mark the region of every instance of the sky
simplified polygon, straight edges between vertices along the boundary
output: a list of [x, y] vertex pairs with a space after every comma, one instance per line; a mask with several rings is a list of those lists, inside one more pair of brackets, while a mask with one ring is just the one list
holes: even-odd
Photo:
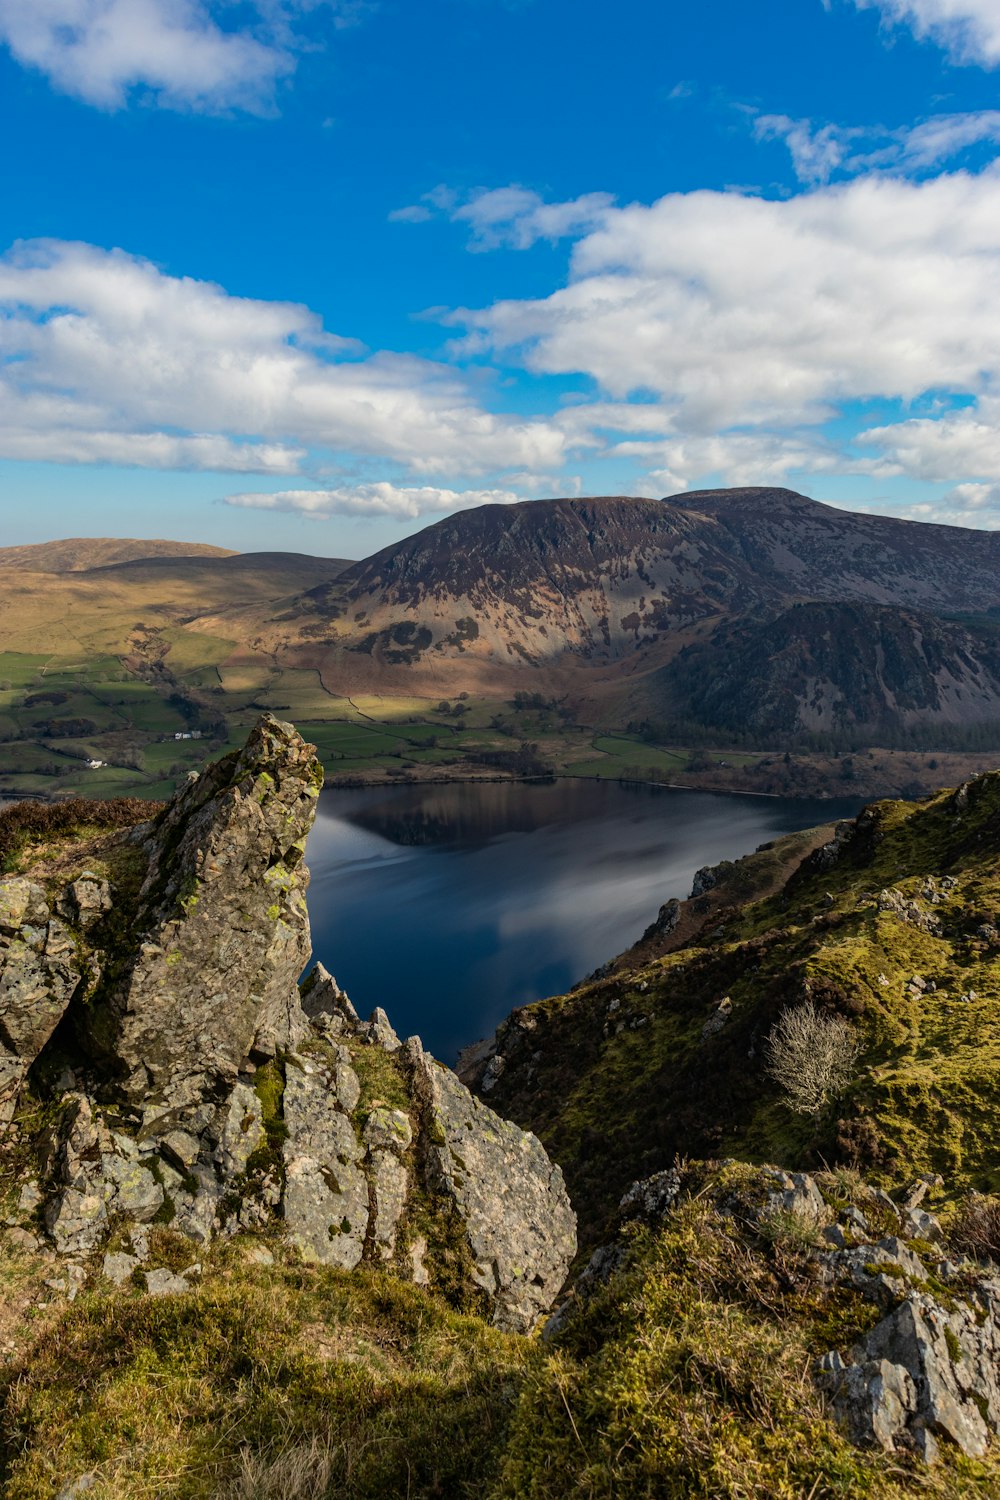
[[542, 0], [21, 0], [0, 0], [0, 110], [5, 147], [0, 236], [0, 547], [72, 535], [158, 537], [359, 558], [457, 509], [579, 493], [665, 495], [714, 485], [781, 484], [848, 508], [991, 529], [1000, 527], [1000, 0]]

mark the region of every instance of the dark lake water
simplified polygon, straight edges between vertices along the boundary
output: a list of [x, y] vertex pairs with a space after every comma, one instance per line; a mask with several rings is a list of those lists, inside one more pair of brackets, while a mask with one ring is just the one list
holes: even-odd
[[417, 1033], [436, 1056], [452, 1063], [459, 1048], [489, 1033], [515, 1006], [565, 990], [637, 939], [667, 898], [687, 896], [697, 868], [746, 853], [777, 835], [856, 813], [858, 804], [729, 796], [581, 781], [560, 781], [553, 784], [460, 784], [324, 791], [306, 855], [313, 875], [309, 898], [315, 956], [327, 966], [364, 1016], [381, 1004], [402, 1036]]

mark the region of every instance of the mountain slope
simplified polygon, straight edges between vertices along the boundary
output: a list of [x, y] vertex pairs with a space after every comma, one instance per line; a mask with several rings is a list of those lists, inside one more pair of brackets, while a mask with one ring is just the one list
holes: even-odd
[[[301, 664], [319, 668], [326, 680], [378, 691], [505, 691], [534, 673], [543, 687], [567, 681], [572, 692], [605, 694], [611, 684], [630, 693], [633, 704], [672, 709], [670, 677], [658, 678], [636, 697], [633, 682], [665, 668], [686, 645], [700, 644], [709, 672], [717, 668], [711, 638], [717, 627], [734, 621], [769, 622], [798, 602], [817, 601], [875, 609], [981, 617], [1000, 607], [1000, 538], [992, 534], [840, 511], [783, 489], [696, 492], [661, 501], [618, 496], [485, 507], [448, 518], [344, 571], [337, 579], [310, 590], [286, 616], [285, 642]], [[952, 670], [954, 691], [939, 677], [936, 695], [977, 694], [984, 704], [978, 717], [996, 717], [989, 645], [972, 623], [963, 638], [940, 640], [935, 652], [944, 662], [912, 663], [919, 676]], [[896, 713], [876, 702], [846, 709], [849, 722], [875, 723]], [[962, 718], [937, 702], [929, 680], [911, 694], [921, 711]], [[880, 615], [887, 638], [913, 628]], [[706, 704], [688, 707], [711, 723], [727, 723]], [[286, 627], [299, 612], [299, 633]], [[971, 658], [953, 670], [960, 652]]]
[[786, 741], [802, 734], [859, 734], [881, 743], [911, 726], [965, 726], [1000, 722], [1000, 635], [995, 624], [965, 625], [912, 611], [862, 603], [799, 604], [771, 619], [746, 618], [722, 624], [709, 640], [685, 648], [658, 680], [668, 700], [680, 716], [740, 735], [755, 734], [766, 740]]
[[[781, 1161], [791, 1169], [850, 1162], [886, 1184], [899, 1184], [920, 1172], [939, 1172], [953, 1185], [996, 1190], [1000, 1103], [995, 1084], [1000, 1055], [1000, 773], [992, 773], [921, 803], [877, 802], [802, 863], [778, 892], [760, 902], [709, 911], [691, 937], [661, 958], [622, 967], [565, 995], [517, 1010], [497, 1033], [491, 1058], [481, 1049], [465, 1076], [500, 1113], [535, 1131], [566, 1169], [571, 1198], [581, 1209], [581, 1232], [593, 1236], [633, 1179], [670, 1167], [676, 1154]], [[830, 1107], [812, 1118], [792, 1110], [766, 1069], [766, 1039], [782, 1011], [808, 1001], [852, 1027], [861, 1050], [851, 1081]]]
[[716, 524], [721, 545], [723, 536], [757, 576], [771, 579], [788, 598], [861, 601], [947, 613], [981, 612], [1000, 604], [1000, 534], [848, 511], [821, 503], [787, 489], [745, 488], [687, 492], [664, 501], [671, 507], [688, 510]]

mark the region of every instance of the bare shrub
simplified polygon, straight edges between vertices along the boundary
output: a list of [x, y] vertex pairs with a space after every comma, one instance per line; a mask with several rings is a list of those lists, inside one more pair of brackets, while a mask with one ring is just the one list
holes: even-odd
[[331, 1450], [327, 1444], [314, 1439], [311, 1443], [293, 1446], [276, 1457], [244, 1450], [241, 1455], [239, 1471], [232, 1485], [222, 1492], [217, 1500], [322, 1500], [328, 1493], [333, 1477], [334, 1468]]
[[964, 1200], [953, 1222], [949, 1238], [955, 1249], [978, 1260], [988, 1259], [1000, 1263], [1000, 1197], [992, 1195], [969, 1194]]
[[837, 1097], [849, 1083], [860, 1047], [854, 1027], [845, 1018], [819, 1010], [810, 999], [799, 1005], [784, 1010], [770, 1031], [765, 1047], [767, 1073], [783, 1088], [788, 1104], [798, 1113], [815, 1116], [820, 1114], [829, 1101]]

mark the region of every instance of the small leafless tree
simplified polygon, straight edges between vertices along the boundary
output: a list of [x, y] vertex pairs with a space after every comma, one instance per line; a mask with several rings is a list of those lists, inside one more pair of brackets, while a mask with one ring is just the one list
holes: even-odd
[[839, 1095], [850, 1080], [860, 1046], [854, 1027], [845, 1018], [820, 1010], [810, 999], [796, 1006], [784, 1010], [771, 1030], [765, 1045], [766, 1069], [783, 1089], [789, 1104], [797, 1113], [818, 1116], [829, 1101]]

